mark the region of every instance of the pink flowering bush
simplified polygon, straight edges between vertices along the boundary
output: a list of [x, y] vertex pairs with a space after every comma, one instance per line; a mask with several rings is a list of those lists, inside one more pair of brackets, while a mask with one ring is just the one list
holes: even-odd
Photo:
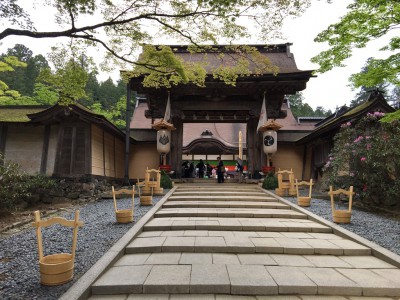
[[400, 200], [400, 121], [397, 119], [386, 122], [379, 121], [386, 115], [378, 111], [373, 113], [369, 113], [355, 124], [348, 122], [342, 125], [340, 131], [334, 138], [334, 147], [324, 168], [324, 174], [323, 179], [327, 185], [332, 185], [336, 188], [343, 188], [348, 189], [350, 185], [353, 185], [356, 193], [356, 199], [360, 200], [367, 205], [381, 205], [388, 206], [399, 204]]

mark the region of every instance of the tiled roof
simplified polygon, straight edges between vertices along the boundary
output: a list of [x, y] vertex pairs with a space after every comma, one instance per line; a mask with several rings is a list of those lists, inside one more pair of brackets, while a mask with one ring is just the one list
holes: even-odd
[[184, 123], [183, 138], [183, 147], [187, 146], [191, 142], [196, 139], [202, 138], [202, 134], [205, 130], [209, 130], [213, 134], [212, 138], [216, 139], [222, 142], [227, 146], [234, 147], [238, 147], [239, 137], [239, 131], [242, 131], [242, 141], [245, 145], [246, 141], [246, 124], [240, 123]]
[[[283, 126], [282, 127], [279, 131], [294, 130], [307, 130], [311, 131], [315, 129], [314, 123], [309, 123], [311, 122], [305, 123], [298, 123], [294, 116], [292, 112], [288, 107], [287, 103], [283, 103], [281, 109], [287, 111], [287, 117], [283, 119], [279, 119], [275, 120], [280, 124]], [[317, 121], [320, 119], [316, 120]]]

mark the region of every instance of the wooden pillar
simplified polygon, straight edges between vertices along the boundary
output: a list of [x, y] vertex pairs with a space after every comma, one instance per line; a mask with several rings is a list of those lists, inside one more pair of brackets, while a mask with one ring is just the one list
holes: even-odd
[[253, 177], [255, 171], [260, 171], [261, 169], [260, 138], [260, 134], [257, 132], [258, 118], [253, 117], [248, 120], [247, 125], [247, 157], [248, 171]]
[[177, 177], [177, 178], [181, 178], [182, 174], [181, 173], [182, 157], [183, 135], [183, 123], [181, 117], [175, 116], [173, 117], [172, 118], [172, 122], [176, 130], [172, 131], [171, 134], [171, 146], [170, 157], [171, 161], [170, 162], [172, 170], [174, 170]]
[[[130, 143], [130, 122], [133, 112], [131, 108], [131, 95], [130, 80], [127, 85], [127, 89], [126, 108], [126, 116], [125, 121], [126, 119], [125, 136], [125, 169], [124, 180], [125, 184], [129, 184], [129, 173]], [[136, 92], [134, 92], [134, 96], [136, 100]]]

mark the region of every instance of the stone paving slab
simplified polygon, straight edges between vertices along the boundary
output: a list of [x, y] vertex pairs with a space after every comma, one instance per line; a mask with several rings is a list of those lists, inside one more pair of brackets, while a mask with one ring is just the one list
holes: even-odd
[[300, 270], [316, 284], [318, 289], [317, 293], [321, 295], [362, 295], [362, 288], [355, 282], [344, 276], [340, 273], [334, 269], [330, 268], [321, 268], [299, 267]]
[[[335, 269], [348, 278], [350, 278], [360, 286], [362, 287], [362, 295], [367, 296], [400, 296], [400, 282], [395, 279], [394, 280], [386, 278], [386, 277], [371, 270], [363, 269], [339, 269]], [[388, 272], [393, 271], [392, 269]]]
[[278, 294], [278, 287], [277, 285], [271, 276], [266, 270], [264, 266], [250, 265], [230, 265], [227, 265], [227, 268], [231, 286], [231, 294], [253, 295], [262, 294]]
[[230, 282], [227, 270], [225, 265], [198, 265], [192, 265], [192, 270], [190, 282], [190, 293], [206, 293], [204, 294], [213, 293], [230, 293]]
[[143, 285], [143, 293], [147, 294], [162, 293], [189, 293], [189, 284], [190, 280], [191, 266], [187, 265], [154, 265], [150, 273], [147, 277]]
[[278, 294], [317, 294], [318, 288], [316, 284], [297, 267], [289, 267], [271, 266], [267, 266], [266, 268], [268, 272], [274, 279], [278, 286]]
[[143, 289], [143, 284], [145, 281], [153, 266], [147, 265], [142, 265], [138, 266], [126, 266], [112, 267], [95, 282], [92, 286], [92, 294], [113, 294], [136, 293], [142, 293]]

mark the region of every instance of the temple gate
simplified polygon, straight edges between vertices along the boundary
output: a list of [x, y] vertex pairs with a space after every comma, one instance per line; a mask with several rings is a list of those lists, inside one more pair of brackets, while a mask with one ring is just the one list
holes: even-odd
[[[238, 78], [235, 87], [213, 77], [212, 71], [221, 64], [215, 53], [207, 53], [207, 60], [210, 64], [206, 67], [207, 75], [205, 87], [200, 87], [193, 84], [182, 84], [168, 88], [160, 88], [144, 87], [142, 83], [143, 77], [131, 78], [128, 85], [129, 90], [146, 97], [149, 109], [145, 112], [145, 116], [154, 120], [163, 119], [169, 94], [171, 110], [171, 117], [170, 122], [177, 129], [171, 132], [171, 149], [166, 161], [177, 173], [177, 177], [181, 176], [183, 137], [183, 123], [245, 123], [247, 128], [247, 167], [250, 174], [260, 171], [266, 160], [266, 156], [263, 151], [262, 136], [257, 130], [262, 103], [265, 95], [266, 107], [268, 119], [278, 119], [286, 117], [286, 111], [282, 111], [281, 107], [286, 94], [293, 94], [306, 88], [306, 84], [312, 75], [312, 71], [302, 71], [297, 68], [293, 55], [290, 51], [290, 44], [281, 44], [277, 45], [250, 45], [258, 50], [263, 55], [269, 58], [272, 64], [278, 67], [278, 73], [252, 74]], [[185, 60], [192, 61], [198, 61], [200, 57], [204, 58], [204, 53], [190, 53], [187, 46], [171, 46], [175, 54]], [[230, 56], [235, 57], [234, 52]]]

